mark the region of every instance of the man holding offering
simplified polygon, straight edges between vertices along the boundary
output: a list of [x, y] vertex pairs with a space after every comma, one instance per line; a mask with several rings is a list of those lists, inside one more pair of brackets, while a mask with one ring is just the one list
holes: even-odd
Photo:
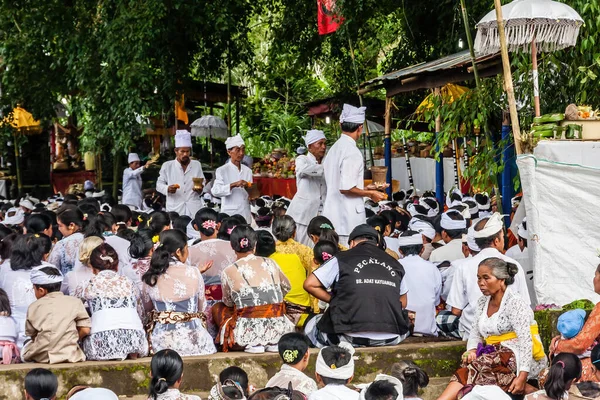
[[176, 159], [171, 161], [166, 162], [162, 165], [157, 183], [157, 191], [166, 196], [166, 212], [176, 212], [180, 215], [185, 215], [194, 218], [195, 214], [203, 205], [201, 194], [202, 190], [194, 189], [194, 185], [193, 178], [204, 178], [201, 164], [199, 161], [190, 159], [192, 147], [191, 134], [184, 130], [178, 130], [175, 137], [175, 149]]
[[225, 145], [230, 158], [226, 164], [216, 170], [216, 176], [214, 184], [212, 188], [212, 195], [221, 198], [221, 212], [229, 215], [240, 214], [245, 218], [249, 225], [252, 220], [248, 195], [246, 188], [253, 182], [252, 171], [247, 166], [242, 164], [245, 153], [245, 143], [239, 134], [226, 140]]
[[299, 155], [296, 159], [296, 169], [297, 191], [288, 209], [287, 214], [293, 218], [296, 223], [296, 240], [299, 242], [312, 248], [314, 245], [307, 233], [307, 229], [311, 219], [319, 215], [322, 211], [326, 195], [326, 186], [324, 176], [324, 171], [322, 161], [325, 155], [326, 149], [326, 139], [323, 131], [317, 130], [309, 130], [305, 138], [305, 143], [309, 153], [305, 155]]
[[141, 162], [137, 153], [130, 153], [128, 156], [128, 160], [129, 168], [125, 169], [123, 175], [123, 187], [122, 204], [134, 206], [138, 208], [141, 208], [143, 198], [142, 187], [142, 174], [146, 169], [148, 167], [153, 164], [152, 160], [148, 161], [145, 166], [141, 166]]
[[362, 133], [365, 120], [365, 107], [356, 108], [348, 104], [344, 104], [340, 120], [342, 135], [331, 148], [324, 162], [324, 171], [327, 188], [327, 193], [322, 214], [331, 220], [340, 238], [340, 244], [348, 247], [348, 237], [351, 231], [357, 226], [365, 223], [366, 217], [363, 197], [367, 197], [377, 203], [387, 198], [387, 193], [376, 191], [374, 186], [370, 186], [365, 191], [364, 186], [364, 165], [362, 155], [356, 144]]

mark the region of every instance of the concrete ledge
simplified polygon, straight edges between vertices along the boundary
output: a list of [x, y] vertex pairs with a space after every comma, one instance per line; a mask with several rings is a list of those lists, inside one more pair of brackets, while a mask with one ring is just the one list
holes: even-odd
[[[23, 379], [27, 372], [33, 368], [40, 367], [50, 368], [58, 377], [59, 381], [58, 397], [64, 396], [71, 387], [80, 384], [105, 387], [120, 395], [134, 396], [146, 394], [149, 382], [149, 369], [150, 357], [133, 361], [97, 362], [88, 362], [73, 364], [58, 364], [50, 366], [41, 364], [23, 364], [0, 366], [0, 399], [23, 399]], [[387, 372], [393, 363], [402, 360], [411, 360], [420, 366], [432, 377], [448, 377], [459, 367], [460, 357], [466, 346], [465, 342], [449, 341], [435, 341], [412, 338], [400, 346], [358, 349], [356, 355], [355, 382], [360, 383], [371, 382], [377, 373]], [[220, 371], [229, 366], [236, 365], [242, 368], [248, 373], [251, 383], [258, 387], [264, 387], [269, 378], [279, 370], [281, 363], [278, 354], [257, 354], [237, 353], [218, 353], [211, 356], [185, 357], [185, 376], [182, 392], [208, 392], [214, 383]], [[310, 376], [314, 374], [314, 363], [318, 349], [311, 349], [311, 362], [306, 373]]]

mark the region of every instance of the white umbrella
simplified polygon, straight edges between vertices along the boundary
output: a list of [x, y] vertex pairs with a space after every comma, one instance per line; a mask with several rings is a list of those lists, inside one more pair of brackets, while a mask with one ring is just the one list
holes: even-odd
[[195, 121], [191, 124], [191, 130], [192, 136], [206, 137], [211, 138], [217, 138], [224, 139], [228, 137], [228, 129], [227, 125], [224, 120], [218, 117], [210, 115], [205, 115]]
[[[515, 0], [501, 7], [506, 35], [508, 51], [531, 51], [532, 55], [535, 104], [536, 117], [540, 115], [539, 102], [539, 91], [537, 65], [537, 52], [549, 52], [575, 46], [580, 28], [583, 24], [583, 20], [577, 12], [566, 4], [551, 0]], [[477, 34], [474, 47], [477, 53], [485, 55], [498, 52], [500, 48], [498, 25], [494, 9], [484, 17], [477, 25]]]

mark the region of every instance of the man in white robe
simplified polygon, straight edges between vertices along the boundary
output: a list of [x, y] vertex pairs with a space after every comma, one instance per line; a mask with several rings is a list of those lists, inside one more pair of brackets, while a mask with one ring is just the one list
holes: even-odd
[[305, 138], [305, 143], [308, 150], [308, 154], [298, 156], [295, 161], [296, 169], [297, 191], [291, 202], [286, 214], [292, 217], [296, 223], [296, 240], [299, 242], [312, 248], [314, 244], [307, 234], [307, 229], [311, 219], [319, 215], [322, 211], [326, 195], [326, 185], [324, 177], [324, 170], [322, 162], [326, 151], [326, 139], [323, 131], [317, 130], [309, 130]]
[[176, 159], [171, 161], [166, 162], [162, 165], [156, 187], [157, 191], [166, 196], [166, 212], [176, 212], [180, 215], [184, 215], [194, 218], [196, 213], [203, 205], [203, 201], [201, 195], [201, 190], [195, 190], [194, 185], [193, 178], [204, 178], [201, 163], [196, 160], [191, 160], [190, 156], [192, 148], [191, 134], [183, 129], [176, 132], [175, 141], [175, 149]]
[[245, 218], [248, 224], [252, 224], [252, 216], [250, 208], [249, 197], [246, 187], [253, 182], [252, 171], [247, 166], [242, 163], [245, 153], [245, 144], [240, 135], [236, 135], [227, 139], [225, 143], [228, 154], [230, 158], [228, 162], [216, 170], [216, 177], [212, 189], [212, 195], [221, 199], [221, 212], [229, 215], [240, 214]]
[[517, 228], [517, 235], [518, 243], [514, 246], [508, 249], [506, 253], [506, 256], [513, 258], [521, 264], [525, 272], [527, 283], [532, 305], [537, 305], [537, 299], [534, 287], [534, 278], [532, 264], [529, 257], [528, 244], [529, 234], [527, 228], [527, 221], [525, 217]]
[[128, 156], [128, 160], [129, 168], [125, 169], [123, 173], [123, 194], [121, 203], [124, 204], [134, 206], [139, 209], [141, 208], [143, 199], [142, 186], [142, 174], [149, 166], [153, 164], [153, 161], [148, 161], [145, 166], [141, 166], [141, 162], [137, 153], [130, 153]]
[[441, 216], [440, 224], [442, 231], [442, 238], [446, 245], [432, 251], [429, 261], [434, 262], [453, 261], [465, 258], [462, 249], [462, 235], [466, 233], [467, 225], [465, 218], [456, 210], [449, 210]]
[[348, 237], [351, 231], [357, 226], [366, 222], [366, 215], [363, 197], [368, 197], [376, 203], [387, 198], [387, 194], [376, 190], [374, 186], [364, 189], [364, 165], [362, 155], [356, 144], [362, 133], [365, 120], [365, 107], [356, 108], [345, 103], [340, 118], [342, 134], [329, 151], [324, 162], [325, 179], [327, 187], [327, 193], [322, 214], [330, 219], [340, 239], [340, 244], [348, 247]]
[[456, 267], [451, 289], [446, 304], [452, 308], [452, 314], [460, 316], [459, 325], [459, 331], [464, 341], [468, 339], [472, 325], [478, 300], [482, 294], [477, 282], [477, 273], [479, 265], [483, 260], [494, 257], [516, 264], [519, 270], [515, 278], [514, 284], [510, 285], [507, 290], [515, 290], [527, 304], [531, 303], [523, 267], [515, 260], [506, 256], [501, 252], [504, 248], [504, 236], [502, 216], [496, 212], [491, 217], [483, 218], [475, 224], [474, 233], [476, 244], [481, 250], [478, 254], [471, 258], [466, 259]]

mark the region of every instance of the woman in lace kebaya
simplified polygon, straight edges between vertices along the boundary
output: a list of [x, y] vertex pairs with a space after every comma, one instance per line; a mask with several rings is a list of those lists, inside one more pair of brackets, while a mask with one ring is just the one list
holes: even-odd
[[278, 352], [277, 344], [282, 335], [294, 331], [294, 324], [285, 315], [284, 297], [290, 290], [290, 282], [275, 262], [268, 258], [259, 257], [254, 255], [257, 239], [257, 235], [249, 225], [240, 225], [235, 228], [231, 234], [230, 241], [232, 247], [236, 253], [237, 261], [223, 271], [221, 278], [223, 294], [223, 303], [217, 303], [213, 308], [213, 319], [220, 328], [220, 342], [223, 346], [224, 351], [237, 347], [251, 353]]
[[118, 256], [115, 250], [109, 245], [104, 243], [94, 249], [91, 254], [90, 261], [94, 275], [86, 286], [81, 287], [76, 292], [76, 296], [87, 302], [90, 308], [92, 319], [91, 334], [83, 340], [83, 350], [88, 360], [123, 360], [127, 358], [135, 359], [139, 357], [144, 357], [148, 352], [148, 344], [141, 320], [143, 316], [143, 311], [138, 288], [130, 279], [117, 273], [118, 265]]
[[538, 331], [538, 327], [531, 309], [519, 295], [509, 287], [514, 282], [518, 269], [517, 265], [493, 257], [483, 260], [479, 265], [477, 276], [479, 287], [483, 294], [476, 307], [474, 320], [467, 346], [467, 351], [463, 356], [463, 367], [456, 371], [444, 393], [439, 398], [440, 400], [455, 399], [463, 387], [469, 385], [487, 385], [498, 386], [504, 391], [514, 395], [530, 393], [534, 389], [527, 385], [527, 380], [536, 378], [542, 369], [548, 364]]
[[84, 239], [83, 230], [86, 224], [87, 217], [77, 208], [74, 206], [67, 205], [57, 214], [58, 228], [63, 237], [60, 241], [56, 243], [49, 257], [48, 262], [56, 267], [65, 275], [73, 269], [78, 261], [79, 246]]
[[184, 232], [177, 230], [168, 230], [160, 233], [160, 242], [151, 259], [150, 268], [142, 278], [145, 285], [145, 290], [152, 300], [155, 310], [152, 314], [153, 327], [150, 336], [151, 346], [155, 352], [165, 349], [173, 349], [182, 356], [202, 355], [215, 353], [216, 349], [212, 338], [204, 326], [203, 321], [205, 317], [203, 313], [205, 307], [204, 284], [201, 273], [210, 264], [200, 268], [186, 264], [188, 253], [187, 237]]

